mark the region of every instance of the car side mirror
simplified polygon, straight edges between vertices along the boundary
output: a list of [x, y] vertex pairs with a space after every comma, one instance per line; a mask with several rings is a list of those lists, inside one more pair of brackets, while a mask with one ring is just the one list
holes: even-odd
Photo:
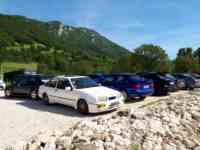
[[73, 89], [70, 87], [65, 87], [66, 92], [67, 91], [71, 91]]

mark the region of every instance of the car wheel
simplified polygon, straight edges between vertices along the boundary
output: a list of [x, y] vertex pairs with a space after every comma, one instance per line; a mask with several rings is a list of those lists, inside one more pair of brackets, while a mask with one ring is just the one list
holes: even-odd
[[37, 100], [38, 96], [37, 92], [34, 90], [32, 92], [31, 90], [30, 97], [31, 99], [36, 100]]
[[49, 98], [47, 94], [44, 94], [43, 97], [43, 99], [46, 105], [50, 105]]
[[143, 100], [147, 97], [143, 96], [142, 96], [138, 99], [141, 100]]
[[11, 90], [10, 89], [6, 89], [5, 92], [5, 96], [7, 97], [11, 97], [12, 95]]
[[193, 87], [189, 87], [191, 88], [189, 88], [187, 89], [191, 91], [195, 89]]
[[77, 108], [80, 113], [84, 114], [88, 114], [89, 113], [88, 106], [85, 100], [79, 100]]
[[123, 91], [121, 92], [124, 98], [124, 101], [127, 101], [128, 97], [128, 95], [126, 91]]

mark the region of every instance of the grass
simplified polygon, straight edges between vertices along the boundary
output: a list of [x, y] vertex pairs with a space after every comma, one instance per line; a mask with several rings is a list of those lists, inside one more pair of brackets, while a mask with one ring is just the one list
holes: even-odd
[[132, 150], [139, 150], [139, 145], [135, 144], [133, 145], [132, 146]]
[[1, 64], [0, 71], [0, 75], [2, 78], [2, 74], [9, 72], [18, 70], [23, 69], [36, 71], [37, 69], [37, 63], [21, 63], [9, 62], [5, 62]]

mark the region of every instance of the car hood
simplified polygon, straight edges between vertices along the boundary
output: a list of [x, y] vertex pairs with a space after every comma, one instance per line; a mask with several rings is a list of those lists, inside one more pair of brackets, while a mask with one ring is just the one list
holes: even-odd
[[79, 89], [79, 91], [84, 92], [86, 94], [87, 94], [97, 97], [99, 97], [108, 96], [106, 97], [111, 96], [118, 96], [120, 93], [117, 91], [103, 86], [99, 86], [97, 87], [87, 88], [83, 89]]

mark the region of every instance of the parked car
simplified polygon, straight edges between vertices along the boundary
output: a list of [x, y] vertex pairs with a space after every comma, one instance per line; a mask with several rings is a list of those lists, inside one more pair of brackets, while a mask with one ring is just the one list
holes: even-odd
[[46, 83], [55, 77], [56, 76], [50, 75], [41, 75], [41, 81], [44, 83]]
[[71, 106], [76, 109], [81, 113], [95, 113], [108, 111], [113, 110], [119, 108], [121, 104], [123, 104], [124, 99], [121, 93], [112, 89], [110, 89], [106, 87], [101, 86], [89, 77], [85, 76], [65, 76], [61, 77], [57, 77], [52, 80], [48, 82], [44, 85], [40, 86], [39, 91], [39, 97], [43, 99], [47, 104], [50, 104], [57, 103], [66, 105]]
[[200, 75], [196, 73], [191, 73], [193, 74], [189, 74], [194, 78], [195, 82], [195, 86], [196, 88], [200, 88]]
[[101, 74], [92, 74], [88, 75], [85, 76], [88, 76], [92, 79], [96, 81], [97, 83], [101, 83], [102, 79], [103, 81], [105, 77], [105, 75]]
[[19, 75], [15, 76], [11, 82], [11, 85], [7, 87], [6, 87], [5, 91], [5, 95], [6, 97], [15, 96], [19, 96], [17, 95], [24, 96], [28, 96], [33, 99], [37, 99], [38, 95], [38, 90], [39, 86], [43, 84], [43, 82], [41, 80], [41, 76], [39, 75], [23, 74], [21, 75]]
[[139, 75], [131, 74], [115, 74], [113, 75], [104, 75], [104, 80], [101, 81], [101, 83], [102, 85], [107, 87], [112, 88], [121, 92], [126, 100], [130, 98], [134, 98], [145, 99], [145, 97], [153, 94], [154, 90], [153, 85], [153, 81], [151, 80], [147, 80], [138, 76]]
[[0, 90], [4, 90], [5, 89], [6, 85], [3, 80], [0, 80]]
[[153, 80], [154, 86], [154, 95], [168, 95], [170, 91], [171, 92], [172, 92], [176, 90], [176, 85], [174, 81], [169, 79], [170, 78], [167, 78], [163, 76], [158, 73], [137, 73], [141, 76], [147, 79], [149, 79]]
[[163, 77], [167, 78], [172, 81], [175, 82], [176, 86], [176, 90], [180, 90], [185, 89], [186, 85], [184, 81], [185, 80], [175, 78], [174, 76], [168, 73], [160, 73], [160, 75], [165, 76]]
[[185, 85], [185, 89], [193, 90], [195, 87], [195, 80], [191, 75], [184, 73], [178, 73], [173, 75], [178, 79], [180, 79], [184, 80], [186, 87]]

